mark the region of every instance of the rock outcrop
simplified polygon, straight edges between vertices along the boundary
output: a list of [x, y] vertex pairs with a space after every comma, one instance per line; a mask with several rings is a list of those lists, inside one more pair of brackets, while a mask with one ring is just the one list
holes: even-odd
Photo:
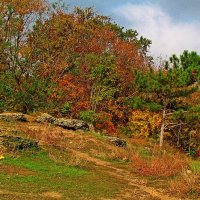
[[27, 122], [28, 121], [24, 114], [20, 113], [0, 113], [0, 119], [7, 121], [16, 121]]
[[69, 119], [59, 118], [61, 119], [57, 119], [54, 123], [56, 125], [61, 127], [65, 129], [76, 130], [80, 129], [83, 130], [89, 130], [89, 128], [88, 124], [81, 120], [73, 119]]
[[46, 113], [43, 114], [35, 120], [39, 123], [50, 123], [57, 126], [61, 127], [65, 129], [74, 130], [89, 130], [89, 125], [85, 122], [81, 120], [73, 119], [57, 118], [54, 117]]
[[116, 146], [121, 147], [127, 147], [127, 145], [126, 141], [117, 137], [112, 137], [108, 136], [105, 138]]
[[56, 120], [57, 119], [52, 116], [46, 113], [44, 113], [36, 119], [36, 122], [41, 123], [49, 123], [54, 124], [54, 123]]

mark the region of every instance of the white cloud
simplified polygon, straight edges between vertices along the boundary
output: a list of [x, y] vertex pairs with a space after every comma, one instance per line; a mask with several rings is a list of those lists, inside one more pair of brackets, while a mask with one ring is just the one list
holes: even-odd
[[177, 54], [181, 54], [185, 50], [195, 51], [200, 52], [200, 22], [176, 22], [165, 12], [158, 6], [151, 4], [127, 4], [114, 10], [115, 14], [123, 18], [127, 21], [126, 24], [128, 24], [128, 28], [136, 29], [140, 34], [152, 40], [151, 52], [153, 56], [161, 56], [164, 58], [173, 54], [173, 53]]

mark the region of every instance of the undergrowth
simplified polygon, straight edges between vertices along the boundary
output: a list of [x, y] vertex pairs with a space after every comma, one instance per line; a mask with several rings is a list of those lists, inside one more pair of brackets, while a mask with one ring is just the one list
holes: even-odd
[[142, 175], [148, 176], [167, 177], [173, 176], [177, 174], [182, 170], [188, 167], [188, 162], [187, 158], [182, 156], [181, 154], [177, 153], [173, 155], [163, 153], [163, 154], [158, 155], [154, 155], [147, 157], [143, 157], [138, 154], [134, 155], [133, 158], [133, 167], [136, 172]]
[[190, 197], [196, 198], [200, 197], [200, 190], [199, 181], [199, 177], [192, 173], [188, 170], [183, 170], [180, 175], [176, 177], [169, 181], [169, 192], [174, 195], [181, 198]]

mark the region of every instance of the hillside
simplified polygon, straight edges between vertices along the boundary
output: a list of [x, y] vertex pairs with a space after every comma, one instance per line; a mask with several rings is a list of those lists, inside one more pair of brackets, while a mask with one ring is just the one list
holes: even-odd
[[[36, 116], [26, 116], [28, 122], [1, 120], [0, 125], [1, 136], [4, 135], [31, 139], [38, 142], [39, 146], [38, 148], [31, 146], [27, 148], [27, 145], [20, 150], [11, 145], [11, 149], [2, 154], [0, 164], [0, 193], [1, 199], [87, 199], [100, 199], [104, 200], [109, 199], [119, 199], [117, 200], [128, 199], [179, 199], [168, 192], [168, 183], [171, 178], [167, 177], [145, 176], [140, 175], [134, 171], [131, 160], [133, 155], [137, 154], [139, 148], [144, 150], [148, 148], [142, 145], [139, 146], [126, 139], [128, 143], [127, 147], [118, 147], [107, 140], [105, 136], [87, 131], [74, 131], [66, 130], [62, 128], [47, 124], [40, 124], [35, 122]], [[195, 193], [193, 197], [187, 199], [197, 199], [199, 194]], [[196, 171], [196, 177], [200, 175]], [[26, 144], [23, 140], [21, 144]]]
[[[109, 17], [97, 12], [94, 7], [73, 7], [65, 4], [65, 0], [59, 0], [53, 3], [49, 0], [0, 0], [0, 199], [75, 199], [107, 200], [140, 199], [200, 199], [200, 53], [181, 49], [181, 54], [155, 58], [151, 54], [151, 40], [141, 35], [138, 31], [118, 24]], [[143, 18], [153, 25], [140, 7], [141, 13], [135, 13], [136, 21]], [[155, 14], [148, 10], [153, 22], [158, 20], [156, 16], [166, 16], [156, 9]], [[171, 43], [177, 39], [170, 34], [162, 44]], [[140, 0], [137, 6], [144, 5], [149, 4], [145, 0]], [[190, 46], [187, 41], [175, 49]], [[164, 39], [162, 35], [166, 35], [162, 29], [162, 34], [158, 36], [158, 40]], [[158, 44], [160, 52], [167, 47]], [[164, 27], [171, 31], [171, 24], [167, 23], [169, 27]], [[122, 3], [126, 1], [114, 0]], [[148, 29], [157, 32], [153, 28]], [[96, 1], [89, 1], [95, 4]]]

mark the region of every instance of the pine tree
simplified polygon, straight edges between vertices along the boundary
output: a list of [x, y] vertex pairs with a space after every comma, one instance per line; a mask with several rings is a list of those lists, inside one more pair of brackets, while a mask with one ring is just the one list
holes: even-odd
[[197, 84], [193, 84], [198, 80], [198, 73], [194, 75], [193, 71], [190, 66], [186, 67], [186, 65], [180, 64], [180, 60], [175, 56], [170, 60], [170, 65], [167, 61], [165, 68], [157, 70], [151, 69], [145, 72], [137, 71], [135, 73], [135, 85], [137, 89], [139, 95], [142, 101], [141, 107], [146, 107], [152, 110], [152, 105], [158, 110], [162, 111], [162, 121], [160, 129], [160, 147], [164, 146], [163, 145], [164, 135], [165, 130], [170, 126], [180, 126], [183, 124], [178, 124], [174, 122], [168, 123], [170, 117], [176, 112], [182, 110], [183, 113], [187, 113], [187, 107], [183, 105], [183, 98], [188, 97], [192, 93], [197, 90]]

